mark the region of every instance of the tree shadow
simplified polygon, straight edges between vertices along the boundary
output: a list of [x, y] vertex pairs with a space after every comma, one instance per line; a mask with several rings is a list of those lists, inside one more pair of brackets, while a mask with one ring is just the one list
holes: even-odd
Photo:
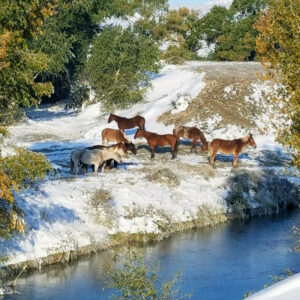
[[63, 117], [72, 116], [76, 116], [76, 112], [74, 111], [66, 111], [68, 110], [60, 111], [55, 111], [47, 110], [45, 109], [49, 106], [41, 106], [41, 108], [40, 109], [36, 109], [32, 108], [27, 110], [26, 113], [27, 117], [31, 120], [38, 121], [49, 121], [54, 119], [58, 119]]

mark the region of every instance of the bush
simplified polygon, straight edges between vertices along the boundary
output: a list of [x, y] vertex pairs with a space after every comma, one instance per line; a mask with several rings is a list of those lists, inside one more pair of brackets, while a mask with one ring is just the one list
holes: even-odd
[[22, 148], [17, 148], [14, 155], [3, 158], [0, 152], [0, 238], [9, 238], [11, 234], [15, 232], [24, 233], [25, 228], [25, 224], [23, 219], [24, 215], [22, 210], [15, 204], [13, 191], [18, 192], [20, 188], [25, 188], [28, 184], [32, 184], [36, 179], [44, 177], [47, 171], [52, 170], [50, 163], [44, 155], [28, 151]]
[[163, 169], [156, 170], [146, 176], [146, 179], [150, 181], [155, 182], [162, 184], [164, 184], [170, 187], [175, 187], [179, 185], [180, 183], [178, 176], [172, 172], [172, 171], [167, 168], [163, 168]]
[[107, 284], [108, 287], [116, 289], [121, 296], [113, 295], [113, 299], [138, 299], [159, 300], [184, 299], [189, 297], [192, 295], [186, 295], [180, 296], [180, 293], [178, 289], [174, 289], [180, 278], [181, 274], [177, 272], [171, 281], [163, 282], [159, 277], [159, 263], [145, 263], [144, 256], [136, 250], [128, 249], [127, 250], [115, 255], [113, 259], [113, 265], [106, 266], [105, 272], [108, 279]]

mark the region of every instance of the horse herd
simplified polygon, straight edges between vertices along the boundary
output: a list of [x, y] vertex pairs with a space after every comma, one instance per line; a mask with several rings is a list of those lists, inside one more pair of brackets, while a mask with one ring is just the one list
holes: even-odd
[[[115, 168], [129, 150], [134, 154], [138, 153], [135, 146], [124, 133], [124, 129], [138, 128], [133, 139], [140, 138], [144, 138], [147, 140], [151, 154], [151, 158], [154, 158], [155, 148], [156, 146], [160, 147], [171, 146], [172, 159], [176, 158], [180, 139], [183, 138], [192, 140], [191, 153], [194, 149], [197, 153], [197, 145], [199, 140], [202, 146], [202, 150], [209, 153], [210, 164], [214, 166], [215, 157], [218, 152], [234, 155], [233, 166], [237, 167], [238, 157], [244, 147], [249, 145], [256, 148], [256, 144], [252, 134], [242, 138], [232, 140], [216, 139], [210, 142], [207, 141], [203, 133], [196, 127], [179, 126], [173, 129], [173, 134], [159, 134], [151, 132], [145, 130], [145, 118], [141, 116], [136, 116], [130, 119], [111, 114], [109, 115], [108, 123], [115, 121], [119, 129], [104, 128], [102, 132], [102, 141], [104, 145], [97, 145], [83, 149], [76, 149], [72, 151], [70, 160], [71, 166], [71, 172], [77, 174], [82, 167], [87, 171], [90, 164], [93, 168], [94, 172], [98, 172], [98, 167], [101, 166], [103, 172], [106, 166], [110, 166], [113, 160]], [[117, 143], [108, 147], [109, 142]]]

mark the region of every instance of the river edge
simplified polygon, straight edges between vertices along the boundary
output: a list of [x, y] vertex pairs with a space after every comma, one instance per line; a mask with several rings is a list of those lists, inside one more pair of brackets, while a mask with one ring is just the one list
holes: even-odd
[[251, 209], [248, 215], [243, 214], [239, 215], [238, 214], [218, 212], [219, 213], [211, 213], [210, 216], [204, 214], [193, 220], [179, 223], [173, 223], [159, 233], [135, 233], [133, 234], [121, 233], [110, 235], [110, 239], [105, 243], [98, 242], [67, 251], [57, 252], [44, 257], [15, 264], [5, 266], [0, 269], [0, 287], [5, 292], [7, 287], [12, 287], [15, 285], [14, 280], [21, 274], [19, 273], [25, 274], [31, 271], [40, 270], [45, 267], [56, 264], [69, 264], [84, 257], [88, 257], [103, 251], [123, 246], [127, 246], [131, 245], [141, 247], [162, 241], [170, 237], [175, 234], [181, 233], [192, 230], [208, 227], [212, 227], [222, 223], [229, 222], [238, 219], [245, 219], [253, 217], [279, 214], [286, 210], [293, 209], [300, 205], [299, 199], [297, 206], [294, 202], [288, 203], [285, 208], [279, 210], [275, 208], [267, 213], [261, 214], [261, 209]]

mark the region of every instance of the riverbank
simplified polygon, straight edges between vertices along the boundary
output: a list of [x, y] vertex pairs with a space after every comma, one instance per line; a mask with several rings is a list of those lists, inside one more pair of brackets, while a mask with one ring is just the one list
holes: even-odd
[[[129, 118], [139, 113], [146, 118], [146, 130], [162, 133], [171, 133], [175, 124], [196, 125], [203, 131], [208, 140], [218, 137], [231, 139], [245, 136], [252, 130], [258, 149], [249, 148], [241, 155], [238, 169], [232, 168], [232, 156], [218, 155], [215, 169], [210, 166], [204, 152], [190, 153], [190, 141], [181, 141], [177, 160], [172, 160], [168, 149], [160, 149], [152, 161], [145, 140], [133, 140], [134, 130], [125, 131], [138, 149], [137, 156], [128, 155], [116, 170], [95, 175], [90, 173], [77, 176], [71, 175], [69, 169], [70, 152], [75, 148], [88, 146], [101, 143], [101, 130], [106, 127], [117, 128], [115, 123], [107, 124], [108, 113], [102, 113], [99, 104], [89, 106], [80, 112], [64, 111], [60, 105], [40, 108], [28, 112], [27, 122], [10, 128], [11, 136], [10, 142], [44, 153], [53, 165], [54, 173], [16, 196], [17, 205], [24, 211], [26, 230], [25, 236], [17, 236], [9, 241], [1, 241], [0, 252], [2, 256], [8, 256], [8, 260], [3, 267], [24, 265], [29, 262], [35, 269], [51, 263], [68, 261], [95, 251], [134, 240], [144, 242], [163, 239], [173, 233], [196, 227], [213, 225], [231, 218], [246, 218], [252, 215], [271, 214], [299, 204], [299, 172], [289, 166], [291, 157], [287, 150], [275, 140], [276, 124], [281, 124], [282, 117], [271, 100], [278, 86], [274, 84], [260, 82], [254, 72], [263, 72], [259, 63], [222, 63], [194, 62], [179, 66], [167, 66], [152, 80], [153, 89], [148, 92], [145, 102], [115, 113]], [[214, 90], [216, 82], [220, 82], [214, 103], [219, 103], [217, 114], [208, 101]], [[220, 80], [213, 75], [219, 70], [223, 71], [219, 75], [225, 80]], [[230, 122], [229, 113], [230, 109], [236, 117]]]
[[[158, 274], [161, 281], [170, 280], [178, 270], [182, 274], [180, 288], [182, 294], [192, 293], [192, 299], [196, 300], [200, 298], [214, 300], [239, 300], [250, 291], [254, 293], [262, 289], [264, 285], [272, 283], [271, 275], [280, 276], [286, 274], [284, 269], [289, 268], [293, 273], [300, 270], [299, 254], [290, 251], [295, 245], [295, 241], [291, 237], [293, 225], [300, 222], [300, 209], [294, 209], [270, 216], [254, 217], [248, 220], [235, 220], [210, 227], [187, 231], [183, 233], [175, 234], [163, 241], [146, 246], [139, 250], [145, 254], [146, 263], [155, 263], [160, 262], [160, 270]], [[112, 290], [106, 287], [105, 266], [110, 263], [115, 253], [112, 249], [87, 257], [83, 257], [69, 264], [57, 264], [24, 274], [17, 280], [15, 288], [10, 291], [18, 294], [14, 296], [8, 295], [3, 300], [34, 300], [45, 299], [70, 300], [84, 297], [89, 300], [104, 299], [109, 299], [112, 294]]]

